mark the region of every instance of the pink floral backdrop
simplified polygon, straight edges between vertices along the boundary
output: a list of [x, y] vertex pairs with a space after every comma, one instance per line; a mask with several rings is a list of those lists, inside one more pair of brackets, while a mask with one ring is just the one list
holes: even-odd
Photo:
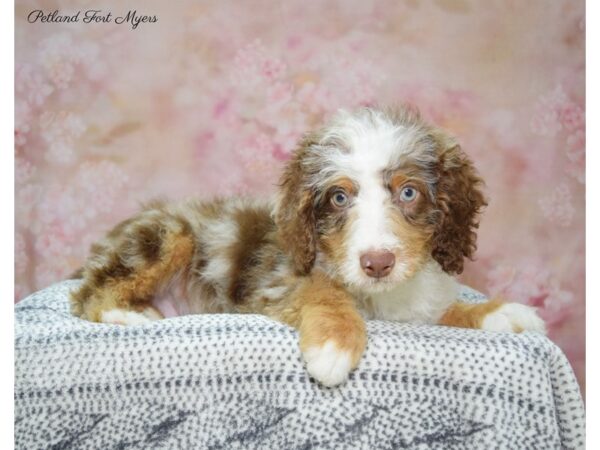
[[[481, 224], [477, 261], [468, 264], [462, 280], [486, 293], [537, 306], [548, 324], [551, 338], [566, 352], [584, 389], [585, 340], [584, 239], [585, 204], [584, 1], [451, 0], [225, 1], [136, 2], [68, 1], [47, 2], [16, 0], [15, 137], [16, 205], [16, 299], [65, 277], [80, 265], [90, 244], [112, 225], [135, 211], [139, 203], [155, 197], [176, 198], [244, 193], [263, 195], [273, 192], [278, 172], [301, 134], [341, 107], [378, 103], [412, 102], [428, 119], [454, 132], [485, 177], [491, 202]], [[140, 23], [135, 30], [127, 23], [27, 23], [27, 15], [34, 9], [71, 14], [92, 9], [122, 17], [129, 9], [158, 18], [157, 23]]]

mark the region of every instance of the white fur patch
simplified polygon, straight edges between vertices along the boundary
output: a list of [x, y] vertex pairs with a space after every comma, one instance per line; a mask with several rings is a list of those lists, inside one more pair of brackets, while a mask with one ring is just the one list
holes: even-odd
[[455, 302], [458, 296], [459, 286], [455, 279], [443, 271], [436, 261], [430, 260], [424, 267], [411, 278], [396, 285], [387, 292], [376, 293], [370, 294], [370, 301], [362, 305], [367, 317], [375, 319], [405, 322], [437, 323], [451, 304]]
[[154, 320], [158, 320], [162, 318], [157, 312], [150, 308], [146, 309], [143, 313], [117, 308], [112, 310], [104, 311], [100, 320], [104, 323], [124, 325], [139, 325], [148, 323]]
[[[388, 210], [391, 200], [390, 194], [384, 186], [379, 171], [362, 173], [357, 179], [359, 186], [359, 191], [354, 201], [352, 212], [355, 218], [352, 223], [348, 241], [347, 259], [344, 265], [344, 272], [348, 282], [360, 284], [373, 281], [364, 274], [360, 264], [360, 256], [371, 249], [376, 251], [402, 249], [402, 242], [393, 232], [393, 222]], [[399, 267], [395, 267], [396, 274]]]
[[411, 145], [418, 133], [418, 129], [393, 123], [381, 112], [371, 110], [356, 114], [341, 109], [335, 116], [321, 140], [322, 142], [335, 141], [344, 145], [349, 152], [332, 153], [334, 165], [347, 171], [368, 172], [374, 172], [393, 165], [402, 155], [409, 154], [414, 150]]
[[209, 257], [208, 262], [201, 275], [207, 280], [216, 284], [221, 284], [224, 280], [228, 280], [230, 269], [231, 271], [231, 262], [229, 258], [222, 254], [224, 249], [232, 245], [237, 241], [239, 232], [237, 223], [227, 218], [222, 218], [224, 219], [207, 222], [203, 237], [206, 241], [206, 252]]
[[208, 263], [202, 272], [202, 274], [205, 279], [214, 283], [221, 283], [228, 278], [231, 269], [231, 265], [230, 261], [227, 257], [221, 256], [216, 256], [209, 259]]
[[323, 385], [330, 387], [338, 385], [342, 383], [346, 380], [351, 369], [351, 357], [350, 352], [338, 349], [334, 342], [328, 340], [322, 347], [312, 347], [305, 351], [303, 355], [306, 362], [308, 373]]
[[525, 305], [517, 303], [508, 303], [503, 305], [495, 311], [487, 315], [484, 319], [481, 326], [483, 330], [502, 332], [531, 331], [546, 334], [544, 321], [536, 314], [535, 308]]

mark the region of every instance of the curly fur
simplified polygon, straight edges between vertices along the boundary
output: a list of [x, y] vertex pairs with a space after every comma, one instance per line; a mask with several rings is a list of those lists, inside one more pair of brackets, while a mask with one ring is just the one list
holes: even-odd
[[436, 205], [442, 213], [432, 240], [432, 256], [446, 272], [458, 274], [462, 273], [464, 265], [464, 258], [472, 258], [477, 247], [476, 242], [477, 236], [476, 231], [479, 226], [479, 215], [482, 209], [487, 203], [481, 190], [482, 180], [477, 174], [472, 163], [456, 143], [441, 150], [439, 156], [437, 197]]

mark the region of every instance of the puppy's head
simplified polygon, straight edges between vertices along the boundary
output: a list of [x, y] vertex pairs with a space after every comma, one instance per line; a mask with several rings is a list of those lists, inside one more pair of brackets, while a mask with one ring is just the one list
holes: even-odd
[[275, 214], [281, 241], [292, 257], [297, 273], [308, 274], [316, 263], [334, 278], [356, 289], [375, 292], [389, 289], [412, 276], [431, 258], [435, 259], [447, 273], [462, 273], [464, 257], [471, 257], [475, 250], [478, 215], [485, 202], [480, 190], [481, 182], [472, 165], [453, 138], [423, 122], [416, 111], [406, 108], [393, 111], [385, 111], [365, 108], [353, 113], [340, 111], [326, 127], [305, 137], [284, 171]]

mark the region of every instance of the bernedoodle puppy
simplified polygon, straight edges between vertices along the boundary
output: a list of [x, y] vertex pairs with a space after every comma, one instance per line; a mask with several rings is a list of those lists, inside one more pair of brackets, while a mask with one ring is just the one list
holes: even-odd
[[472, 164], [452, 137], [423, 121], [415, 110], [404, 107], [391, 110], [364, 108], [354, 112], [339, 111], [327, 126], [304, 137], [283, 172], [274, 204], [241, 198], [221, 199], [209, 202], [155, 203], [121, 223], [91, 248], [91, 255], [80, 272], [83, 282], [72, 294], [72, 313], [90, 321], [128, 325], [139, 324], [163, 317], [152, 305], [166, 296], [184, 304], [191, 313], [261, 313], [298, 329], [300, 348], [309, 373], [327, 387], [341, 384], [359, 363], [367, 341], [365, 319], [380, 319], [515, 332], [527, 330], [544, 332], [544, 324], [531, 306], [497, 301], [470, 305], [457, 302], [458, 282], [451, 276], [462, 272], [464, 259], [474, 255], [479, 214], [486, 203], [481, 191], [482, 183]]

